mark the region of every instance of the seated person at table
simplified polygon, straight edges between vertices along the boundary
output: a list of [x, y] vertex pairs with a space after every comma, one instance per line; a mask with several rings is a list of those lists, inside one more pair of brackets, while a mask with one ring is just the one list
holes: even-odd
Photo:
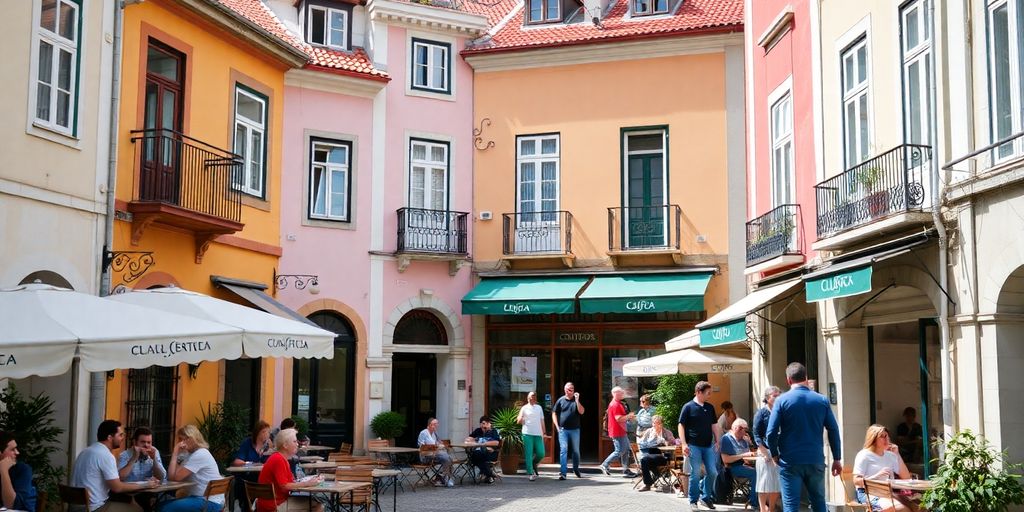
[[17, 462], [19, 452], [17, 443], [11, 433], [0, 431], [0, 506], [10, 509], [28, 511], [36, 511], [37, 492], [32, 483], [32, 468], [23, 462]]
[[118, 458], [118, 469], [121, 480], [127, 482], [137, 482], [154, 478], [161, 481], [165, 479], [166, 473], [158, 450], [152, 443], [152, 431], [145, 427], [137, 427], [133, 433], [132, 438], [132, 446], [122, 451]]
[[652, 419], [655, 414], [655, 409], [651, 402], [650, 395], [644, 393], [639, 400], [639, 409], [635, 414], [637, 426], [636, 430], [636, 434], [638, 437], [643, 435], [644, 431], [652, 427], [653, 422]]
[[418, 446], [431, 445], [436, 446], [436, 453], [432, 456], [431, 460], [421, 460], [422, 463], [440, 465], [442, 469], [440, 473], [445, 480], [445, 484], [449, 487], [454, 487], [454, 482], [452, 476], [452, 460], [445, 447], [438, 439], [436, 432], [440, 422], [435, 418], [428, 419], [428, 426], [420, 432], [417, 441]]
[[904, 422], [898, 425], [896, 431], [896, 442], [898, 443], [900, 455], [905, 461], [914, 462], [919, 462], [921, 457], [923, 433], [921, 425], [916, 422], [916, 410], [912, 407], [907, 407], [903, 412]]
[[[291, 417], [286, 417], [281, 421], [280, 426], [271, 430], [270, 435], [270, 440], [272, 444], [276, 436], [281, 430], [288, 429], [297, 429], [296, 421]], [[300, 449], [310, 444], [309, 438], [300, 434], [297, 434], [297, 438], [299, 443]]]
[[[876, 424], [868, 427], [863, 449], [856, 455], [853, 470], [854, 483], [857, 493], [857, 501], [862, 504], [867, 502], [867, 497], [864, 480], [887, 480], [895, 478], [906, 479], [911, 478], [911, 474], [901, 457], [897, 445], [890, 444], [890, 436], [887, 428], [881, 425]], [[918, 509], [909, 501], [898, 495], [895, 501], [889, 499], [871, 496], [871, 510], [893, 510], [900, 512]]]
[[83, 487], [89, 491], [89, 512], [133, 512], [141, 510], [136, 504], [109, 500], [110, 492], [119, 493], [138, 491], [156, 486], [158, 482], [154, 479], [136, 483], [122, 483], [117, 470], [116, 463], [112, 450], [120, 449], [125, 438], [124, 431], [119, 421], [109, 419], [100, 423], [97, 432], [97, 442], [79, 453], [73, 467], [70, 485], [74, 487]]
[[218, 512], [222, 509], [224, 502], [224, 495], [213, 496], [207, 501], [204, 496], [208, 483], [221, 478], [219, 469], [206, 441], [196, 426], [190, 424], [178, 429], [176, 442], [171, 455], [167, 476], [169, 481], [180, 482], [193, 482], [193, 485], [185, 489], [187, 496], [159, 504], [157, 510], [161, 512], [202, 512]]
[[469, 458], [471, 462], [480, 472], [486, 479], [487, 483], [493, 483], [495, 475], [491, 467], [490, 462], [496, 461], [498, 456], [497, 448], [500, 443], [500, 437], [498, 431], [492, 428], [492, 424], [487, 416], [480, 417], [480, 426], [472, 432], [466, 439], [466, 443], [473, 442], [487, 445], [486, 446], [476, 447], [470, 451]]
[[322, 482], [322, 476], [310, 477], [304, 481], [296, 482], [293, 474], [289, 467], [288, 459], [296, 455], [299, 448], [295, 429], [282, 429], [275, 437], [275, 445], [276, 451], [267, 460], [259, 474], [258, 482], [262, 484], [272, 484], [275, 491], [276, 502], [260, 499], [256, 500], [256, 512], [297, 511], [309, 511], [318, 512], [323, 509], [318, 502], [307, 497], [289, 496], [290, 491], [315, 486]]
[[637, 440], [637, 446], [642, 455], [640, 464], [644, 486], [639, 489], [640, 492], [649, 491], [655, 480], [654, 471], [668, 462], [666, 455], [658, 446], [674, 446], [676, 443], [670, 429], [665, 429], [663, 425], [663, 418], [659, 415], [652, 415], [651, 420], [651, 427], [643, 431], [642, 435]]
[[744, 419], [738, 418], [733, 421], [731, 430], [721, 437], [721, 456], [727, 470], [723, 475], [731, 474], [732, 478], [745, 478], [750, 482], [749, 503], [752, 509], [759, 510], [759, 503], [756, 488], [756, 469], [744, 464], [743, 458], [756, 456], [747, 440], [748, 424]]
[[271, 451], [270, 436], [270, 427], [268, 423], [262, 420], [257, 422], [251, 432], [250, 437], [245, 438], [239, 447], [231, 464], [233, 466], [241, 466], [247, 463], [257, 464], [266, 461], [269, 456]]

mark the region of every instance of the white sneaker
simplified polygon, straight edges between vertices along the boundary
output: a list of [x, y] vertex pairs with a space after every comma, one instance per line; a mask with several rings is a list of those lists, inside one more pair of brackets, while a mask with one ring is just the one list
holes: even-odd
[[454, 483], [453, 479], [449, 479], [446, 484], [448, 488], [454, 487]]

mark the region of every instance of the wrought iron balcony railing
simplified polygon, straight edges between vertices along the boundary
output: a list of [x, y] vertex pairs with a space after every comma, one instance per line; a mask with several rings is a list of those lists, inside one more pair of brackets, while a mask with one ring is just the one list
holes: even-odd
[[777, 207], [763, 215], [747, 222], [746, 227], [746, 263], [748, 267], [785, 255], [801, 255], [800, 232], [800, 206], [796, 204], [785, 204]]
[[652, 249], [680, 249], [681, 209], [678, 205], [667, 204], [652, 206], [608, 207], [608, 228], [609, 250], [613, 252]]
[[397, 251], [401, 253], [411, 252], [462, 255], [467, 254], [467, 221], [468, 213], [443, 210], [434, 210], [407, 207], [398, 209]]
[[567, 211], [548, 211], [544, 212], [508, 213], [502, 214], [503, 222], [503, 254], [508, 255], [553, 254], [571, 254], [573, 215]]
[[816, 225], [818, 238], [823, 239], [855, 227], [865, 225], [892, 214], [918, 210], [930, 206], [929, 185], [932, 150], [929, 146], [905, 144], [847, 170], [841, 174], [815, 185], [816, 201]]
[[138, 178], [139, 184], [136, 202], [172, 205], [183, 209], [236, 223], [241, 221], [242, 193], [230, 186], [233, 173], [241, 172], [244, 162], [241, 156], [171, 130], [160, 129], [132, 130], [132, 141], [140, 153]]

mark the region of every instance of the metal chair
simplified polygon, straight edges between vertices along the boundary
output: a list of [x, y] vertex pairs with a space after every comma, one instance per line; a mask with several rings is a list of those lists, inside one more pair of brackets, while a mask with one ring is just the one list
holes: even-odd
[[417, 479], [412, 483], [411, 487], [415, 492], [415, 487], [421, 482], [430, 485], [435, 478], [440, 478], [440, 474], [436, 460], [438, 450], [437, 445], [429, 444], [424, 444], [419, 447], [419, 460], [412, 463], [410, 465]]
[[227, 502], [227, 494], [231, 483], [234, 478], [230, 476], [222, 479], [208, 481], [204, 496], [205, 501], [203, 505], [202, 512], [206, 512], [210, 498], [216, 496], [224, 496], [226, 504]]
[[270, 500], [276, 504], [276, 493], [273, 485], [268, 483], [264, 484], [256, 483], [248, 481], [244, 481], [244, 486], [246, 494], [245, 504], [248, 512], [255, 512], [255, 504], [257, 499]]
[[867, 496], [867, 503], [870, 505], [872, 497], [889, 500], [890, 506], [882, 509], [882, 512], [890, 511], [895, 512], [895, 503], [896, 499], [894, 495], [890, 480], [873, 480], [864, 478], [865, 492]]

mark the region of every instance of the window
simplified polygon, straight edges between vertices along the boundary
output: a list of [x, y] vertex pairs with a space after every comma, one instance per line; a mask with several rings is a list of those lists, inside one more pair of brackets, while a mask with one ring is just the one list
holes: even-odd
[[792, 93], [787, 91], [784, 96], [773, 104], [771, 108], [771, 139], [772, 147], [771, 170], [772, 176], [771, 181], [772, 207], [795, 203], [795, 194], [793, 157]]
[[237, 85], [235, 99], [235, 129], [234, 152], [242, 157], [244, 163], [233, 177], [232, 184], [235, 188], [247, 194], [263, 197], [264, 189], [266, 145], [266, 113], [267, 101], [266, 97]]
[[841, 54], [842, 69], [843, 114], [844, 132], [844, 150], [846, 167], [850, 168], [868, 159], [870, 155], [870, 133], [868, 57], [867, 39], [865, 37], [852, 45]]
[[348, 47], [347, 43], [348, 11], [318, 6], [310, 6], [308, 16], [307, 38], [310, 43], [344, 50]]
[[560, 0], [529, 0], [529, 12], [528, 23], [537, 23], [556, 22], [561, 20], [560, 7], [561, 7]]
[[350, 155], [350, 144], [342, 142], [314, 139], [311, 145], [310, 194], [309, 205], [311, 218], [345, 221], [349, 221]]
[[931, 145], [932, 100], [931, 96], [932, 84], [932, 55], [931, 0], [917, 0], [903, 7], [901, 14], [901, 48], [903, 72], [904, 130], [904, 139], [906, 143], [912, 144]]
[[633, 0], [633, 16], [639, 16], [657, 14], [664, 14], [668, 12], [668, 0]]
[[[519, 137], [517, 147], [517, 168], [518, 172], [517, 207], [520, 223], [557, 222], [559, 206], [559, 134]], [[538, 215], [534, 212], [543, 212]]]
[[447, 211], [448, 152], [449, 148], [446, 143], [428, 141], [413, 139], [410, 143], [410, 176], [409, 207], [413, 208], [431, 210]]
[[39, 22], [33, 33], [37, 52], [32, 90], [34, 94], [32, 104], [34, 124], [67, 134], [73, 134], [76, 115], [76, 89], [79, 74], [78, 51], [80, 38], [79, 3], [67, 0], [41, 0]]
[[[987, 10], [989, 41], [988, 55], [989, 59], [992, 142], [997, 141], [1024, 130], [1024, 90], [1022, 86], [1024, 67], [1024, 6], [1024, 0], [1002, 0], [989, 3]], [[1001, 160], [1022, 153], [1021, 141], [1004, 144], [995, 150], [995, 160]]]
[[450, 52], [451, 44], [423, 40], [414, 38], [412, 42], [413, 50], [412, 75], [412, 88], [434, 92], [450, 94], [451, 90], [450, 84], [451, 74]]
[[153, 445], [165, 453], [170, 453], [175, 443], [175, 413], [176, 393], [179, 377], [177, 367], [170, 367], [151, 366], [146, 368], [128, 370], [125, 430], [129, 432], [140, 426], [147, 426], [153, 430]]

